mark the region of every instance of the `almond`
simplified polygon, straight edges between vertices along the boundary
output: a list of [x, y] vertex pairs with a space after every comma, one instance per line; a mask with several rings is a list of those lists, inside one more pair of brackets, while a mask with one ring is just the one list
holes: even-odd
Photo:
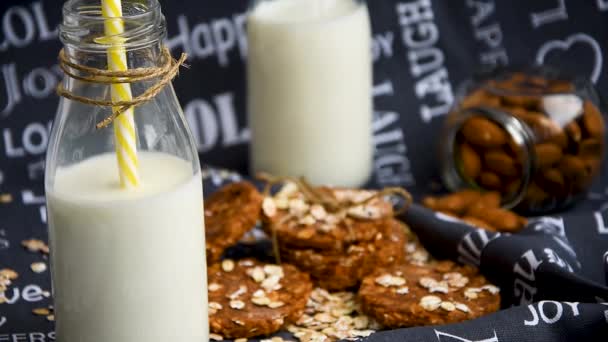
[[522, 110], [523, 111], [511, 111], [512, 114], [517, 117], [530, 127], [529, 128], [532, 130], [538, 141], [544, 141], [548, 139], [557, 135], [563, 134], [563, 129], [555, 122], [549, 118], [544, 115], [543, 113], [537, 112], [526, 111]]
[[544, 168], [552, 165], [558, 162], [562, 157], [562, 149], [558, 146], [554, 144], [550, 143], [543, 143], [535, 145], [534, 150], [535, 150], [537, 166], [540, 168]]
[[434, 210], [441, 211], [445, 211], [457, 214], [458, 215], [462, 214], [469, 206], [479, 198], [481, 194], [479, 192], [471, 190], [463, 190], [438, 198], [434, 198], [434, 201], [429, 199], [422, 200], [424, 205]]
[[495, 228], [486, 222], [482, 220], [472, 216], [466, 216], [461, 219], [465, 222], [476, 227], [484, 229], [489, 231], [493, 231], [493, 232], [497, 231], [496, 228]]
[[545, 139], [545, 142], [552, 143], [558, 146], [563, 149], [567, 148], [568, 146], [568, 136], [563, 130]]
[[578, 155], [583, 158], [600, 158], [603, 153], [603, 145], [602, 141], [596, 138], [589, 138], [581, 141], [580, 145], [578, 147]]
[[566, 124], [565, 130], [568, 135], [572, 141], [576, 142], [580, 141], [582, 137], [582, 133], [579, 125], [575, 122], [572, 122], [567, 125]]
[[505, 105], [519, 107], [534, 108], [538, 108], [540, 101], [538, 97], [529, 95], [507, 95], [502, 97], [502, 101]]
[[482, 186], [488, 189], [499, 189], [502, 187], [502, 183], [499, 177], [494, 173], [486, 171], [485, 171], [480, 174], [478, 181]]
[[602, 115], [596, 106], [590, 101], [585, 101], [584, 108], [584, 112], [582, 120], [583, 126], [590, 137], [602, 139], [605, 133], [605, 126], [604, 121]]
[[520, 191], [521, 183], [521, 179], [517, 178], [516, 178], [507, 183], [507, 184], [505, 187], [505, 193], [509, 195], [515, 194], [516, 193]]
[[548, 192], [552, 194], [562, 195], [565, 194], [566, 188], [566, 183], [562, 174], [558, 169], [554, 168], [550, 168], [542, 171], [540, 177], [538, 181], [541, 186]]
[[514, 213], [510, 211], [505, 210], [498, 208], [485, 208], [474, 213], [474, 217], [482, 220], [486, 222], [493, 227], [500, 231], [509, 232], [515, 232], [523, 228], [523, 219]]
[[572, 155], [566, 155], [559, 161], [558, 167], [566, 178], [571, 179], [569, 180], [579, 181], [583, 178], [585, 178], [587, 172], [585, 163], [582, 158], [577, 157]]
[[466, 143], [462, 143], [459, 148], [459, 152], [460, 156], [462, 171], [465, 177], [474, 180], [479, 174], [481, 170], [481, 159], [477, 153], [470, 145]]
[[501, 203], [501, 196], [499, 192], [494, 191], [490, 191], [482, 194], [473, 204], [468, 208], [467, 213], [471, 211], [483, 208], [499, 208]]
[[479, 117], [472, 117], [465, 122], [462, 128], [462, 133], [467, 141], [477, 146], [484, 147], [497, 147], [505, 144], [508, 139], [507, 133], [497, 124], [487, 119]]
[[526, 194], [524, 198], [524, 203], [529, 204], [527, 205], [542, 203], [550, 197], [548, 193], [535, 182], [531, 182], [527, 188]]
[[516, 176], [520, 173], [520, 169], [514, 159], [506, 153], [502, 151], [498, 150], [499, 151], [491, 151], [484, 154], [484, 164], [489, 170], [501, 175], [508, 176]]
[[500, 103], [500, 99], [497, 97], [490, 94], [482, 89], [478, 89], [468, 95], [462, 100], [461, 105], [462, 108], [467, 108], [483, 106], [497, 107]]
[[574, 90], [574, 86], [571, 81], [556, 80], [552, 80], [549, 85], [548, 88], [551, 93], [572, 93], [575, 89]]

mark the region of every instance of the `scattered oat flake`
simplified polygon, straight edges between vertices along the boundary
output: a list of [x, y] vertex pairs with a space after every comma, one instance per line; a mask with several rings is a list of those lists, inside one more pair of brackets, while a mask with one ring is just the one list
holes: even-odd
[[484, 290], [487, 290], [489, 292], [494, 295], [494, 294], [498, 294], [500, 291], [501, 290], [497, 287], [493, 285], [485, 285], [481, 288]]
[[46, 263], [42, 262], [35, 262], [30, 265], [31, 270], [36, 273], [41, 273], [47, 270], [47, 266]]
[[213, 333], [210, 333], [209, 336], [210, 339], [216, 341], [223, 341], [224, 338], [221, 335]]
[[49, 298], [51, 295], [52, 294], [48, 291], [43, 291], [42, 294], [45, 298]]
[[238, 338], [233, 341], [235, 342], [246, 342], [249, 340], [246, 338]]
[[223, 307], [220, 303], [214, 302], [209, 302], [208, 304], [209, 308], [217, 310], [221, 310]]
[[441, 298], [437, 297], [438, 296], [428, 295], [430, 296], [426, 296], [422, 297], [419, 304], [426, 310], [429, 311], [433, 311], [440, 307], [440, 306], [442, 302]]
[[8, 204], [12, 202], [13, 200], [13, 196], [10, 194], [6, 193], [4, 194], [0, 194], [0, 204]]
[[277, 302], [270, 302], [268, 305], [269, 308], [277, 308], [281, 307], [285, 305], [285, 303], [280, 301], [275, 301]]
[[406, 282], [405, 278], [400, 277], [396, 277], [389, 274], [385, 274], [381, 276], [380, 276], [375, 279], [375, 282], [380, 285], [385, 287], [396, 286], [400, 286], [404, 285]]
[[453, 303], [448, 301], [445, 301], [440, 304], [440, 307], [446, 311], [450, 312], [455, 310], [456, 308], [456, 307]]
[[231, 308], [238, 310], [240, 310], [244, 308], [245, 307], [245, 303], [243, 301], [237, 300], [231, 300], [229, 304]]
[[255, 267], [250, 269], [248, 269], [246, 273], [256, 282], [259, 283], [263, 281], [266, 277], [266, 275], [262, 267], [258, 266]]
[[283, 277], [284, 276], [283, 269], [281, 266], [277, 265], [266, 265], [263, 267], [263, 271], [268, 275], [271, 276], [275, 275], [281, 277]]
[[478, 298], [478, 293], [482, 291], [480, 288], [467, 288], [464, 292], [464, 296], [468, 299], [474, 299]]
[[315, 218], [311, 215], [307, 215], [305, 216], [299, 220], [299, 224], [306, 225], [312, 225], [316, 223], [316, 222]]
[[247, 292], [247, 288], [245, 285], [241, 285], [238, 289], [229, 295], [228, 298], [233, 299], [235, 299], [244, 294]]
[[223, 260], [221, 265], [223, 270], [223, 271], [228, 272], [232, 272], [230, 271], [234, 270], [235, 265], [234, 261], [230, 259], [225, 259], [227, 260]]
[[47, 308], [36, 308], [32, 310], [32, 313], [39, 316], [46, 316], [51, 314], [51, 310], [50, 310]]
[[430, 277], [422, 277], [419, 279], [419, 283], [422, 287], [427, 288], [435, 287], [438, 282], [434, 279]]
[[22, 241], [22, 246], [26, 248], [28, 251], [33, 252], [41, 252], [45, 254], [49, 254], [49, 248], [47, 244], [43, 241], [38, 239], [30, 239]]
[[251, 300], [253, 304], [260, 306], [266, 306], [270, 304], [271, 302], [271, 301], [268, 297], [262, 296], [264, 297], [253, 297]]
[[469, 278], [457, 272], [451, 272], [443, 275], [443, 279], [452, 287], [461, 288], [465, 286], [469, 282]]
[[222, 286], [220, 284], [214, 283], [210, 283], [208, 287], [208, 289], [211, 293], [212, 292], [219, 290]]
[[18, 278], [19, 274], [15, 271], [11, 269], [6, 268], [1, 270], [0, 271], [0, 277], [3, 277], [9, 280], [14, 280]]
[[276, 215], [277, 211], [277, 207], [273, 199], [269, 197], [265, 197], [262, 204], [262, 209], [265, 215], [269, 217], [273, 217]]
[[48, 321], [54, 321], [55, 319], [55, 318], [54, 314], [49, 314], [51, 315], [47, 315], [46, 318]]
[[398, 288], [396, 291], [396, 293], [401, 295], [406, 294], [410, 293], [409, 292], [409, 288], [406, 286], [404, 287]]
[[469, 308], [466, 304], [460, 303], [455, 303], [455, 308], [460, 311], [467, 313], [471, 310]]

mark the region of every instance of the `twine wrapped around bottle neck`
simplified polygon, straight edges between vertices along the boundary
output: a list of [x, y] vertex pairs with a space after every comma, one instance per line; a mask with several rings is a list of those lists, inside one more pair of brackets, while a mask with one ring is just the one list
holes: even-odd
[[62, 70], [68, 77], [88, 83], [107, 84], [133, 83], [151, 79], [158, 78], [158, 81], [138, 96], [129, 101], [118, 101], [94, 99], [77, 95], [69, 91], [60, 82], [57, 88], [57, 94], [68, 99], [82, 103], [92, 105], [115, 108], [110, 116], [95, 125], [98, 130], [107, 127], [119, 116], [132, 107], [138, 106], [149, 101], [161, 92], [166, 85], [170, 83], [179, 72], [180, 66], [185, 66], [187, 55], [183, 52], [177, 61], [172, 57], [168, 48], [163, 45], [162, 52], [162, 56], [163, 64], [158, 67], [151, 67], [130, 69], [125, 71], [113, 71], [95, 68], [82, 65], [69, 61], [63, 48], [59, 54], [59, 65]]

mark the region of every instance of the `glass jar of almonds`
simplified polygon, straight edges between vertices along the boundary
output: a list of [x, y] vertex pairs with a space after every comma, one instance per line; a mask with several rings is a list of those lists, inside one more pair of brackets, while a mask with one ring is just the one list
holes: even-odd
[[449, 189], [455, 190], [469, 187], [500, 192], [503, 199], [503, 206], [527, 213], [545, 213], [567, 207], [584, 195], [600, 172], [600, 167], [604, 157], [605, 129], [604, 111], [597, 93], [589, 81], [573, 77], [568, 77], [558, 71], [543, 67], [524, 68], [495, 70], [481, 74], [462, 86], [456, 104], [448, 116], [440, 147], [443, 181]]

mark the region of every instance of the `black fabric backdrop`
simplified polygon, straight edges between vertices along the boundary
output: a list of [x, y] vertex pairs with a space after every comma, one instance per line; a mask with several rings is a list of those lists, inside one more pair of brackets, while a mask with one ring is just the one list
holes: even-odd
[[[608, 0], [569, 1], [565, 0], [512, 1], [502, 0], [418, 0], [414, 1], [376, 0], [369, 2], [374, 37], [375, 161], [374, 184], [378, 186], [396, 185], [407, 186], [416, 196], [438, 188], [435, 157], [431, 150], [443, 118], [456, 96], [458, 85], [480, 66], [541, 62], [556, 65], [590, 77], [603, 95], [608, 89], [608, 79], [603, 71], [608, 38]], [[419, 329], [373, 335], [372, 340], [404, 339], [445, 341], [604, 340], [608, 337], [608, 308], [598, 303], [607, 301], [605, 253], [608, 249], [608, 173], [604, 170], [586, 201], [559, 217], [541, 219], [516, 236], [502, 236], [485, 245], [486, 237], [459, 229], [451, 229], [443, 219], [422, 210], [412, 210], [408, 219], [428, 243], [431, 249], [453, 259], [479, 263], [484, 273], [501, 286], [506, 296], [505, 307], [515, 304], [529, 305], [510, 309], [482, 320], [446, 327]], [[32, 1], [2, 0], [0, 6], [0, 193], [12, 194], [14, 202], [0, 205], [0, 267], [16, 268], [22, 276], [8, 294], [9, 304], [0, 304], [0, 341], [53, 341], [52, 324], [30, 314], [32, 308], [50, 303], [40, 292], [51, 289], [47, 272], [39, 275], [29, 272], [29, 265], [40, 258], [23, 250], [19, 243], [26, 238], [46, 238], [46, 220], [43, 189], [44, 155], [57, 102], [54, 89], [61, 77], [56, 64], [56, 55], [60, 47], [57, 36], [63, 0]], [[245, 172], [247, 168], [247, 146], [249, 138], [244, 105], [244, 63], [246, 56], [244, 21], [247, 1], [161, 1], [169, 29], [167, 43], [175, 56], [182, 50], [189, 54], [191, 68], [182, 72], [174, 84], [199, 148], [202, 162]], [[425, 13], [417, 23], [405, 20], [412, 9]], [[206, 194], [222, 181], [217, 175], [206, 180]], [[427, 43], [414, 48], [407, 44], [412, 36]], [[424, 33], [437, 32], [435, 39]], [[581, 303], [577, 307], [564, 301]]]

